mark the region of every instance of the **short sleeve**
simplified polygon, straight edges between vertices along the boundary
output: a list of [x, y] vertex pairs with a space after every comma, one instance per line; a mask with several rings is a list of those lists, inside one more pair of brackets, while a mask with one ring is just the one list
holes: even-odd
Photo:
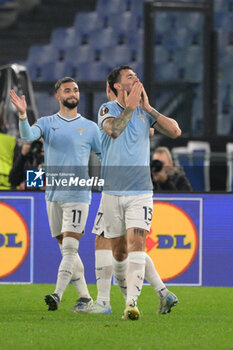
[[101, 127], [104, 120], [106, 120], [108, 118], [115, 118], [119, 116], [119, 110], [114, 106], [112, 102], [110, 102], [103, 104], [100, 108], [98, 114], [98, 123], [99, 127]]

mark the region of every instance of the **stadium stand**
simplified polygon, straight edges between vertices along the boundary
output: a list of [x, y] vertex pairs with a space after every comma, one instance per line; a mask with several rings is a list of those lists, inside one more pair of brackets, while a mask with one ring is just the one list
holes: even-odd
[[[139, 75], [142, 76], [143, 66], [143, 32], [142, 9], [143, 1], [139, 0], [135, 1], [117, 0], [111, 1], [99, 0], [96, 5], [96, 11], [82, 12], [76, 13], [73, 22], [73, 27], [65, 28], [58, 28], [53, 31], [51, 37], [50, 44], [54, 49], [54, 62], [64, 60], [72, 64], [73, 68], [73, 76], [77, 76], [77, 72], [80, 71], [80, 78], [82, 75], [84, 81], [88, 81], [88, 76], [96, 80], [102, 70], [101, 63], [94, 63], [98, 70], [95, 75], [89, 73], [86, 77], [83, 72], [92, 72], [93, 70], [85, 70], [88, 66], [87, 62], [101, 61], [109, 67], [126, 63], [131, 64], [139, 70]], [[180, 13], [176, 14], [161, 13], [158, 17], [156, 24], [156, 30], [164, 37], [163, 44], [159, 43], [155, 45], [156, 52], [164, 51], [161, 59], [157, 53], [156, 56], [160, 62], [156, 62], [156, 78], [162, 81], [179, 80], [177, 79], [198, 81], [201, 79], [202, 71], [200, 64], [201, 50], [199, 36], [201, 35], [196, 30], [192, 33], [192, 29], [199, 25], [200, 19], [196, 14], [191, 14], [191, 21], [185, 18]], [[36, 80], [43, 80], [51, 75], [41, 74], [40, 71], [43, 71], [43, 64], [47, 64], [53, 57], [48, 53], [45, 63], [43, 58], [39, 63], [39, 67], [35, 68], [31, 59], [30, 53], [26, 64]], [[186, 51], [189, 43], [188, 55], [184, 55], [184, 46]], [[182, 40], [177, 39], [179, 34]], [[164, 20], [168, 25], [164, 26]], [[38, 58], [35, 59], [38, 66]], [[82, 64], [82, 70], [78, 67]], [[188, 58], [184, 62], [184, 57]], [[121, 25], [118, 24], [120, 19]], [[60, 64], [59, 67], [64, 65]]]
[[[73, 24], [75, 13], [78, 11], [90, 11], [94, 9], [96, 1], [94, 0], [79, 1], [73, 0], [40, 0], [40, 4], [39, 4], [29, 11], [25, 10], [17, 15], [17, 19], [14, 23], [7, 21], [8, 24], [7, 28], [3, 28], [0, 33], [0, 44], [1, 50], [0, 61], [0, 65], [8, 64], [11, 62], [21, 62], [26, 60], [28, 51], [31, 45], [36, 44], [42, 44], [46, 45], [50, 43], [49, 39], [53, 30], [58, 27], [69, 27]], [[2, 10], [0, 6], [0, 17]], [[4, 23], [1, 20], [0, 23]]]
[[46, 115], [51, 115], [57, 112], [57, 111], [59, 107], [58, 101], [54, 98], [54, 94], [49, 93], [45, 92], [36, 92], [35, 94], [35, 98], [37, 106], [40, 106], [40, 111], [41, 115], [45, 116]]
[[99, 14], [105, 13], [108, 14], [115, 14], [117, 15], [121, 12], [127, 11], [127, 1], [121, 0], [114, 0], [110, 1], [106, 0], [98, 0], [97, 3], [96, 8], [96, 12]]
[[211, 154], [210, 146], [208, 142], [193, 141], [189, 141], [186, 147], [175, 147], [172, 149], [172, 153], [174, 160], [175, 166], [183, 166], [185, 172], [192, 186], [195, 191], [210, 191], [210, 152]]
[[106, 77], [108, 73], [110, 70], [107, 65], [103, 62], [99, 61], [96, 61], [92, 62], [84, 62], [78, 65], [77, 70], [77, 79], [81, 81], [101, 81], [103, 76]]
[[13, 0], [1, 0], [0, 3], [0, 28], [5, 28], [14, 23], [17, 17], [18, 11], [18, 4]]
[[[48, 49], [47, 59], [38, 60], [35, 55], [36, 64], [39, 60], [39, 68], [52, 60], [55, 62], [65, 60], [72, 63], [77, 71], [79, 64], [86, 62], [101, 61], [111, 66], [123, 63], [136, 64], [142, 72], [143, 58], [143, 0], [115, 0], [111, 1], [103, 0], [97, 0], [95, 10], [74, 13], [73, 18], [69, 23], [69, 27], [59, 27], [53, 30], [49, 42], [43, 43], [54, 48], [54, 53], [50, 54]], [[174, 81], [179, 80], [184, 81], [201, 82], [203, 73], [202, 61], [203, 49], [202, 35], [203, 17], [198, 13], [168, 12], [162, 11], [157, 14], [155, 29], [155, 50], [156, 54], [155, 63], [156, 79], [160, 81]], [[223, 86], [223, 90], [230, 89], [225, 81], [231, 69], [232, 55], [232, 45], [231, 41], [232, 33], [233, 14], [230, 1], [215, 0], [215, 26], [219, 33], [220, 43], [219, 62], [220, 76], [219, 87]], [[225, 115], [226, 94], [219, 93], [219, 123], [222, 133], [230, 132], [231, 123]], [[31, 48], [26, 63], [34, 77], [39, 76], [34, 74], [36, 70], [33, 64], [32, 53], [39, 43], [37, 43], [35, 48]], [[201, 112], [201, 94], [197, 93], [194, 102], [195, 107]], [[194, 123], [196, 132], [200, 124], [197, 117]], [[91, 53], [87, 56], [88, 50]], [[102, 66], [97, 63], [97, 67]]]
[[54, 46], [49, 44], [50, 45], [32, 45], [29, 50], [27, 61], [29, 64], [32, 63], [37, 63], [40, 65], [46, 64], [46, 63], [50, 62], [54, 62], [59, 61], [59, 50], [57, 50]]
[[15, 22], [17, 18], [20, 13], [25, 13], [31, 11], [35, 6], [39, 5], [41, 0], [0, 0], [0, 28], [7, 28], [11, 26]]
[[51, 36], [51, 40], [50, 41], [52, 46], [60, 50], [63, 50], [69, 47], [74, 46], [79, 46], [82, 42], [82, 36], [77, 34], [74, 27], [67, 27], [69, 28], [63, 27], [59, 27], [55, 29], [54, 29]]

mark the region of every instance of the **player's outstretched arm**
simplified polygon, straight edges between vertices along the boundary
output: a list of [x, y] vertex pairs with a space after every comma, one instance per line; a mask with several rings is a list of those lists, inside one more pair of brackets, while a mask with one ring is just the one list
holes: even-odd
[[126, 91], [122, 92], [124, 93], [124, 100], [126, 108], [125, 109], [118, 117], [114, 118], [110, 118], [106, 119], [103, 123], [103, 127], [106, 133], [111, 137], [115, 139], [124, 131], [128, 124], [131, 118], [134, 111], [137, 107], [139, 103], [141, 98], [142, 89], [142, 85], [140, 82], [136, 82], [138, 83], [135, 83], [129, 95], [128, 96]]
[[165, 135], [171, 138], [176, 138], [180, 136], [181, 134], [181, 129], [180, 129], [178, 124], [174, 119], [170, 118], [167, 117], [160, 113], [150, 105], [144, 86], [142, 92], [141, 106], [143, 110], [144, 110], [152, 116], [157, 122], [154, 127], [156, 130]]

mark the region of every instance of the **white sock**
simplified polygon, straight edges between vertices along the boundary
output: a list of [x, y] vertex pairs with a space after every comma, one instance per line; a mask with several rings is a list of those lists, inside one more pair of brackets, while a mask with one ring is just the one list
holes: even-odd
[[91, 298], [89, 293], [85, 278], [84, 273], [84, 267], [80, 257], [78, 253], [77, 252], [76, 257], [74, 263], [74, 267], [73, 274], [71, 280], [80, 298]]
[[[84, 267], [80, 257], [78, 253], [77, 252], [74, 266], [74, 271], [71, 280], [76, 290], [79, 295], [79, 297], [87, 298], [91, 298], [88, 290], [84, 274]], [[62, 254], [62, 246], [59, 242], [59, 246]]]
[[128, 258], [122, 261], [117, 261], [113, 256], [112, 261], [112, 262], [114, 274], [116, 281], [120, 288], [122, 293], [123, 293], [125, 300], [127, 297], [127, 286], [126, 277], [126, 273], [128, 262]]
[[72, 237], [65, 237], [63, 238], [62, 247], [62, 259], [59, 267], [57, 279], [56, 288], [54, 292], [58, 294], [61, 300], [63, 294], [72, 277], [73, 273], [76, 256], [79, 245], [79, 241], [76, 239]]
[[112, 260], [112, 251], [110, 250], [106, 250], [102, 249], [100, 250], [96, 250], [95, 253], [95, 269], [96, 275], [97, 293], [98, 291], [97, 298], [97, 302], [102, 305], [105, 306], [110, 306], [110, 294], [112, 275], [113, 271]]
[[143, 284], [145, 271], [145, 253], [142, 251], [136, 251], [134, 252], [130, 252], [128, 255], [128, 259], [129, 259], [128, 263], [127, 276], [127, 298], [126, 303], [129, 304], [133, 304], [133, 305], [137, 303], [138, 296], [140, 295]]
[[156, 270], [153, 262], [149, 255], [145, 253], [145, 263], [146, 261], [145, 268], [145, 278], [149, 283], [155, 290], [157, 293], [159, 297], [163, 297], [166, 294], [167, 290], [166, 286], [165, 285], [161, 279], [157, 271]]

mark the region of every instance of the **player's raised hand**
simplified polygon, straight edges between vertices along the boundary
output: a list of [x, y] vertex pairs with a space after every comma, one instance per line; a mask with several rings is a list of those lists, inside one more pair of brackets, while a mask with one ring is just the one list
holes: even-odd
[[131, 108], [136, 109], [140, 102], [141, 98], [142, 90], [143, 86], [141, 82], [140, 81], [136, 81], [138, 82], [135, 82], [129, 95], [127, 95], [126, 91], [124, 91], [124, 95], [125, 103], [126, 107], [130, 107]]
[[150, 105], [149, 101], [148, 96], [143, 86], [142, 89], [141, 100], [140, 105], [142, 109], [148, 112], [150, 111], [152, 107]]
[[25, 97], [23, 94], [22, 97], [20, 97], [16, 94], [14, 90], [12, 90], [14, 89], [10, 90], [10, 94], [11, 102], [14, 104], [18, 111], [20, 115], [24, 115], [26, 112], [27, 106], [26, 102]]

